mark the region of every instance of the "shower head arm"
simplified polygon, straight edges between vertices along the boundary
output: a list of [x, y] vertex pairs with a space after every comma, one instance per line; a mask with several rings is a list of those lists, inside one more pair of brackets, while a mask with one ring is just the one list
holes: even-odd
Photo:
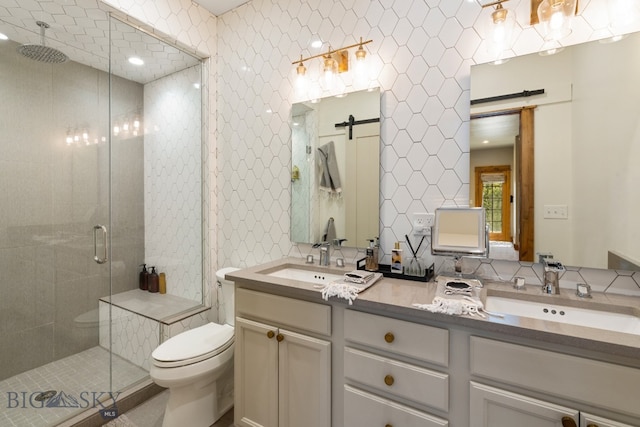
[[46, 46], [45, 41], [45, 30], [51, 27], [46, 23], [42, 21], [37, 21], [36, 23], [40, 28], [41, 44], [42, 46]]

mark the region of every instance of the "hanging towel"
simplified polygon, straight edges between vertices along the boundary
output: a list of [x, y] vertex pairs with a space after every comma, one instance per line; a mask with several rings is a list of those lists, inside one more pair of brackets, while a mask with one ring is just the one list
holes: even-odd
[[321, 170], [320, 185], [320, 190], [326, 191], [332, 193], [338, 194], [342, 192], [340, 179], [333, 141], [331, 141], [326, 144], [318, 148]]

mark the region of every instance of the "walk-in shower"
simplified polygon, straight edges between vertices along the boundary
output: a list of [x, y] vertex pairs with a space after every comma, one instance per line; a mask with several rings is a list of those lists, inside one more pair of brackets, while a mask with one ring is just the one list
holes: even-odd
[[[0, 406], [0, 425], [41, 426], [55, 425], [81, 412], [109, 407], [121, 391], [148, 381], [148, 358], [155, 345], [173, 333], [187, 313], [202, 311], [203, 289], [202, 247], [203, 243], [202, 179], [203, 125], [203, 61], [132, 25], [132, 19], [110, 14], [103, 3], [78, 0], [55, 0], [24, 2], [0, 0], [0, 30], [9, 40], [0, 40], [0, 183]], [[145, 262], [167, 274], [167, 295], [150, 295], [138, 289], [139, 265]], [[166, 315], [143, 311], [164, 304], [170, 308]], [[127, 61], [132, 55], [142, 59], [145, 65], [135, 66]]]

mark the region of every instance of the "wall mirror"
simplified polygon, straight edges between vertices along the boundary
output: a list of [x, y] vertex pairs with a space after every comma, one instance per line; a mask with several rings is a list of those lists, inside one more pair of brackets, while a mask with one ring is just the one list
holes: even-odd
[[338, 97], [333, 96], [310, 102], [295, 103], [292, 107], [291, 240], [297, 243], [339, 242], [346, 247], [366, 247], [368, 240], [379, 236], [380, 102], [380, 90], [376, 88], [351, 93]]
[[[640, 104], [636, 101], [640, 95], [640, 33], [634, 33], [616, 42], [595, 41], [569, 47], [554, 55], [544, 56], [534, 54], [514, 58], [501, 65], [485, 64], [473, 66], [471, 71], [470, 180], [470, 206], [492, 206], [486, 220], [492, 225], [492, 257], [538, 261], [538, 253], [550, 253], [566, 265], [633, 270], [640, 270], [640, 222], [636, 219], [640, 204], [640, 167]], [[530, 96], [490, 100], [488, 98], [541, 90], [545, 92]], [[523, 243], [527, 251], [525, 259], [518, 251]], [[531, 240], [523, 241], [528, 232]]]

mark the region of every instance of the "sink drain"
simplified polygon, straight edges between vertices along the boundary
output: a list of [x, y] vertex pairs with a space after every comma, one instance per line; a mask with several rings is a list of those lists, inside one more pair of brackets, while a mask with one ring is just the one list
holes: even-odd
[[34, 399], [39, 402], [47, 400], [55, 396], [58, 393], [54, 390], [48, 390], [50, 391], [45, 391], [38, 394]]

